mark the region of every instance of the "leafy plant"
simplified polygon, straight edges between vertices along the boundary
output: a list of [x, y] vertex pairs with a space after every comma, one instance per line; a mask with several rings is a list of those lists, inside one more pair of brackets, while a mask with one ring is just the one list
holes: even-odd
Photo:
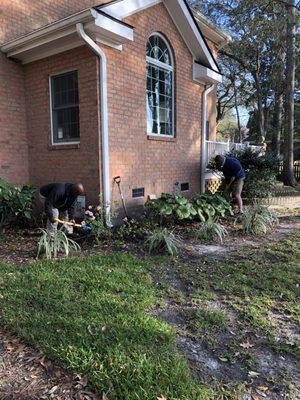
[[232, 207], [229, 203], [225, 198], [218, 194], [207, 193], [199, 196], [195, 198], [194, 203], [194, 207], [201, 221], [203, 222], [216, 216], [224, 217], [226, 213], [233, 215]]
[[226, 228], [218, 222], [218, 220], [214, 218], [209, 218], [209, 219], [201, 223], [198, 229], [199, 230], [197, 230], [193, 232], [193, 236], [195, 236], [198, 238], [206, 240], [213, 240], [218, 239], [222, 244], [224, 239], [228, 234], [228, 232]]
[[172, 256], [178, 253], [179, 241], [174, 234], [174, 233], [166, 228], [158, 228], [151, 233], [147, 238], [145, 243], [150, 253], [153, 251], [161, 252], [162, 251], [166, 251]]
[[114, 229], [114, 238], [121, 240], [140, 240], [144, 239], [146, 235], [156, 227], [156, 225], [154, 221], [144, 218], [136, 219], [124, 220], [122, 224]]
[[6, 224], [14, 223], [20, 226], [27, 224], [32, 218], [32, 205], [35, 195], [36, 189], [29, 185], [25, 185], [21, 188], [15, 187], [9, 184], [2, 179], [0, 179], [0, 227]]
[[56, 259], [60, 253], [64, 253], [67, 258], [71, 251], [76, 251], [80, 250], [80, 246], [74, 241], [66, 236], [66, 234], [61, 230], [57, 230], [54, 234], [53, 232], [49, 233], [47, 230], [41, 229], [42, 235], [38, 243], [37, 257], [44, 255], [48, 259]]
[[255, 203], [252, 208], [247, 209], [242, 215], [238, 216], [236, 220], [236, 224], [240, 223], [242, 226], [243, 232], [248, 235], [257, 235], [266, 234], [278, 221], [277, 217], [266, 207]]
[[193, 205], [187, 198], [177, 194], [171, 194], [163, 193], [159, 199], [151, 201], [152, 205], [152, 210], [156, 210], [157, 214], [161, 215], [161, 216], [169, 218], [171, 217], [175, 220], [190, 220], [194, 218], [197, 214], [197, 213]]

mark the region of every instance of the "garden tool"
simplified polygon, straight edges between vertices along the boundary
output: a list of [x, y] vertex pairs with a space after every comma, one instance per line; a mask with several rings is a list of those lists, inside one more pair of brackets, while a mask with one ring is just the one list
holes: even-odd
[[71, 226], [75, 227], [80, 228], [85, 231], [90, 231], [91, 229], [91, 227], [85, 225], [83, 226], [84, 225], [74, 223], [67, 221], [60, 220], [59, 218], [56, 218], [55, 221], [60, 224], [65, 225]]
[[119, 176], [115, 177], [114, 176], [114, 181], [118, 186], [119, 191], [121, 199], [124, 212], [126, 218], [129, 219], [129, 218], [126, 207], [125, 202], [124, 196], [121, 189], [121, 177]]

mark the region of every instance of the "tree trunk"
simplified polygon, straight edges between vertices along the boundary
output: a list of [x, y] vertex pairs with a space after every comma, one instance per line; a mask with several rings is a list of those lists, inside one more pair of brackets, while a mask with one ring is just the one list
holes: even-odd
[[263, 99], [261, 86], [258, 72], [256, 71], [252, 74], [255, 81], [256, 87], [257, 100], [258, 112], [258, 116], [259, 144], [264, 144], [265, 140], [265, 132], [264, 127], [265, 129], [264, 118], [264, 112]]
[[283, 97], [281, 93], [277, 92], [275, 94], [274, 108], [273, 125], [272, 146], [271, 146], [273, 154], [277, 156], [278, 158], [280, 155], [280, 147], [281, 131], [282, 119], [282, 115]]
[[234, 91], [234, 101], [236, 114], [238, 129], [237, 141], [240, 143], [242, 141], [241, 134], [241, 127], [240, 116], [238, 106], [237, 95], [237, 91], [235, 79], [232, 80]]
[[294, 6], [294, 0], [288, 0], [287, 11], [288, 15], [287, 24], [286, 46], [287, 50], [286, 57], [286, 74], [285, 97], [285, 121], [284, 144], [283, 176], [283, 181], [285, 185], [294, 186], [297, 184], [294, 174], [294, 103], [295, 81], [295, 49], [296, 45], [295, 41], [296, 35], [296, 9]]

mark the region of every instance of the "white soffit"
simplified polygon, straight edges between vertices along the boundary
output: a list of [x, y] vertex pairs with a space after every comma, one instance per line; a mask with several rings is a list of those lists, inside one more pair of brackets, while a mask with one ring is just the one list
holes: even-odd
[[20, 60], [24, 64], [35, 61], [85, 44], [79, 37], [76, 31], [76, 23], [82, 23], [86, 29], [93, 38], [118, 49], [122, 49], [122, 44], [133, 41], [133, 28], [126, 24], [100, 12], [93, 9], [88, 9], [47, 26], [15, 40], [4, 44], [0, 49], [8, 56]]

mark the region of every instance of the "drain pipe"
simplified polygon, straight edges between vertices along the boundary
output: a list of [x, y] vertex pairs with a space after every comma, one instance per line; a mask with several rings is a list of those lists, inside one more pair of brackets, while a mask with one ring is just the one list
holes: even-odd
[[105, 221], [107, 227], [111, 227], [110, 214], [110, 185], [109, 162], [109, 139], [108, 118], [107, 95], [107, 60], [104, 51], [86, 34], [82, 23], [76, 24], [76, 29], [78, 34], [99, 58], [99, 63], [100, 75], [99, 79], [100, 83], [101, 109], [101, 123], [99, 127], [99, 146], [102, 145], [102, 169], [103, 191], [103, 201], [105, 209], [104, 213]]
[[205, 180], [206, 158], [206, 137], [207, 131], [206, 133], [207, 127], [206, 128], [207, 110], [207, 96], [211, 93], [215, 86], [213, 83], [212, 85], [208, 86], [206, 85], [204, 90], [202, 94], [202, 119], [201, 140], [201, 144], [200, 165], [200, 192], [201, 194], [205, 193]]

